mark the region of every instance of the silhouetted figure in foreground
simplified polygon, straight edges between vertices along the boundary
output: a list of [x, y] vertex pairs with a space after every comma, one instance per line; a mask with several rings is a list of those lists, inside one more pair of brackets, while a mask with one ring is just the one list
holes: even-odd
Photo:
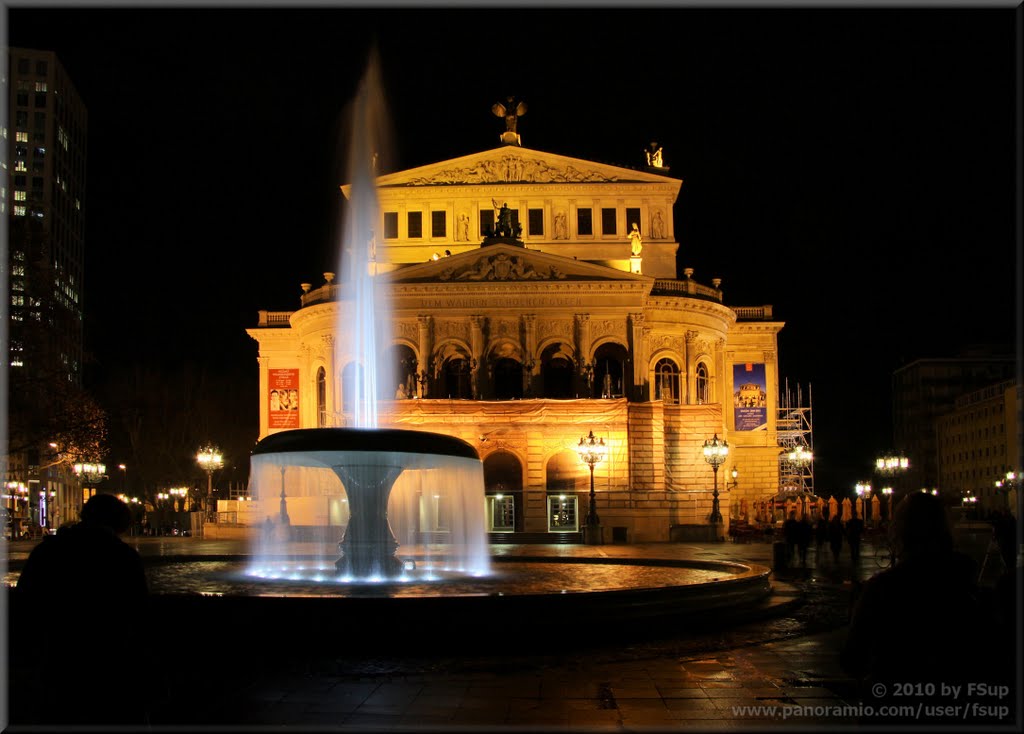
[[22, 669], [30, 676], [33, 705], [17, 717], [35, 724], [145, 725], [147, 680], [143, 667], [142, 654], [147, 614], [148, 591], [143, 565], [137, 552], [117, 536], [127, 531], [133, 518], [127, 505], [112, 495], [95, 495], [83, 506], [80, 523], [63, 527], [33, 549], [19, 577], [15, 594], [19, 617], [32, 625], [24, 629], [33, 639], [25, 648]]
[[828, 533], [829, 543], [834, 562], [838, 564], [844, 536], [844, 530], [839, 514], [837, 513], [829, 520]]
[[[862, 702], [875, 708], [893, 705], [924, 706], [919, 719], [916, 712], [907, 718], [883, 717], [865, 719], [862, 723], [885, 725], [897, 723], [965, 724], [964, 720], [956, 721], [938, 707], [947, 704], [967, 704], [970, 700], [966, 683], [995, 683], [996, 675], [985, 660], [992, 654], [991, 617], [978, 597], [975, 583], [977, 566], [969, 557], [954, 551], [951, 529], [940, 499], [929, 494], [913, 493], [899, 504], [891, 530], [891, 540], [896, 559], [895, 565], [865, 581], [853, 612], [848, 637], [840, 659], [845, 672], [863, 681]], [[967, 719], [967, 723], [1007, 724], [1003, 721]], [[955, 701], [948, 686], [962, 686]], [[969, 630], [971, 634], [958, 634], [957, 630]]]
[[860, 555], [861, 540], [864, 528], [864, 523], [854, 510], [851, 518], [846, 522], [845, 531], [846, 537], [850, 550], [851, 559], [854, 564], [859, 563]]

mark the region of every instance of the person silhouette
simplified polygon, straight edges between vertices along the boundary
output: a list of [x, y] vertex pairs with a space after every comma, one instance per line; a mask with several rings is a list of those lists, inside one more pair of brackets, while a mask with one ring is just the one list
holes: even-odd
[[829, 526], [827, 510], [820, 514], [815, 527], [816, 557], [816, 561], [820, 563], [824, 557], [824, 549], [829, 540]]
[[828, 532], [829, 543], [834, 562], [838, 564], [844, 536], [844, 531], [840, 515], [836, 512], [829, 521]]
[[851, 561], [854, 563], [859, 563], [861, 540], [864, 528], [864, 524], [855, 509], [852, 515], [846, 524], [845, 529], [847, 541], [850, 549]]
[[[112, 495], [96, 494], [82, 508], [80, 522], [64, 526], [37, 545], [26, 560], [12, 597], [12, 606], [41, 633], [32, 635], [32, 649], [23, 666], [30, 680], [36, 681], [34, 698], [19, 715], [36, 724], [145, 725], [148, 715], [145, 662], [134, 654], [145, 635], [144, 624], [148, 617], [148, 587], [142, 561], [137, 551], [117, 537], [127, 531], [133, 519], [128, 505]], [[74, 635], [62, 634], [71, 619], [76, 620]]]
[[[951, 527], [940, 499], [927, 493], [913, 493], [898, 505], [889, 534], [896, 560], [895, 564], [864, 582], [853, 610], [848, 635], [839, 658], [844, 671], [864, 683], [865, 702], [877, 709], [884, 704], [923, 705], [951, 703], [949, 686], [991, 682], [993, 674], [986, 660], [996, 642], [987, 637], [993, 626], [985, 606], [977, 596], [975, 562], [967, 556], [955, 551]], [[954, 703], [967, 706], [969, 690], [964, 686]], [[953, 629], [971, 630], [971, 635], [949, 634]], [[912, 716], [914, 725], [927, 718]], [[887, 717], [885, 723], [897, 723]], [[903, 683], [913, 684], [901, 689]]]

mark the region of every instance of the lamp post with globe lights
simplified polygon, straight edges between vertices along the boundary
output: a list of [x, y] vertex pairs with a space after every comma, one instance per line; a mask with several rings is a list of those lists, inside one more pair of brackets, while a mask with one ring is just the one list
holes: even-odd
[[717, 525], [721, 524], [723, 520], [720, 510], [719, 495], [717, 484], [717, 473], [719, 466], [726, 461], [729, 449], [726, 440], [717, 438], [717, 432], [712, 439], [705, 440], [703, 447], [703, 453], [705, 461], [712, 466], [714, 479], [712, 510], [708, 520], [715, 528], [715, 538], [718, 539], [720, 534], [717, 529]]
[[588, 436], [581, 438], [576, 450], [581, 460], [588, 465], [590, 472], [590, 486], [588, 511], [585, 521], [585, 544], [601, 544], [603, 539], [597, 510], [594, 477], [594, 471], [595, 465], [603, 460], [607, 453], [607, 447], [602, 438], [595, 437], [591, 429]]
[[83, 488], [83, 502], [94, 495], [96, 491], [95, 485], [107, 477], [105, 464], [101, 463], [83, 462], [79, 462], [72, 465], [74, 473], [81, 483]]
[[223, 466], [223, 457], [220, 450], [209, 444], [200, 449], [196, 456], [196, 459], [202, 469], [207, 473], [208, 479], [208, 484], [206, 496], [206, 507], [208, 519], [212, 519], [214, 513], [212, 503], [212, 473]]
[[909, 469], [910, 462], [907, 457], [898, 452], [891, 451], [885, 453], [877, 458], [875, 462], [875, 470], [877, 474], [891, 482], [894, 487], [894, 494], [898, 494], [898, 487], [899, 477], [903, 476]]

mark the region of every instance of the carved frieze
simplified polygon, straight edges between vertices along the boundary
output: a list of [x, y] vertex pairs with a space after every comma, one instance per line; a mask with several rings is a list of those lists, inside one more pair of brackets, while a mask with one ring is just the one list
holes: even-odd
[[572, 329], [573, 325], [571, 321], [563, 319], [539, 319], [536, 324], [536, 336], [539, 341], [553, 336], [564, 337], [570, 340], [573, 333]]
[[491, 337], [497, 336], [514, 338], [518, 338], [519, 326], [518, 320], [505, 319], [491, 319]]
[[525, 257], [500, 252], [494, 255], [480, 257], [472, 264], [458, 268], [450, 267], [443, 269], [438, 278], [443, 281], [511, 281], [534, 280], [563, 280], [567, 275], [553, 266], [542, 266], [535, 268]]
[[435, 338], [439, 340], [450, 338], [456, 338], [468, 340], [469, 334], [469, 322], [462, 320], [448, 320], [440, 319], [435, 322]]
[[514, 154], [507, 154], [499, 159], [481, 161], [474, 166], [453, 167], [444, 169], [430, 175], [411, 179], [409, 183], [414, 186], [444, 184], [514, 183], [530, 182], [534, 183], [603, 182], [614, 182], [618, 180], [618, 176], [610, 176], [593, 169], [581, 168], [573, 164], [555, 165]]
[[406, 321], [398, 321], [395, 325], [395, 336], [399, 338], [406, 339], [412, 342], [417, 342], [419, 335], [419, 327], [416, 322]]
[[591, 333], [594, 338], [601, 338], [609, 336], [617, 337], [624, 340], [626, 336], [626, 326], [625, 322], [621, 320], [605, 319], [594, 320], [591, 325]]
[[684, 338], [678, 335], [660, 334], [650, 338], [651, 351], [654, 352], [666, 349], [671, 350], [679, 354], [684, 354], [685, 345]]

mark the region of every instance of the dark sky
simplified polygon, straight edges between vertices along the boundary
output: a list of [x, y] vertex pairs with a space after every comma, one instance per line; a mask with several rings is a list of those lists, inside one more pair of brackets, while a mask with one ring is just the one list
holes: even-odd
[[243, 331], [256, 324], [257, 310], [296, 308], [301, 284], [337, 267], [333, 232], [338, 215], [343, 111], [365, 66], [371, 42], [378, 43], [394, 130], [395, 171], [495, 147], [504, 124], [490, 113], [491, 104], [513, 93], [530, 105], [518, 128], [527, 148], [639, 167], [647, 142], [661, 141], [671, 173], [685, 180], [675, 213], [681, 266], [693, 267], [700, 282], [721, 276], [728, 305], [771, 305], [786, 326], [779, 338], [781, 378], [813, 388], [817, 488], [831, 493], [867, 476], [873, 455], [891, 444], [890, 383], [892, 370], [915, 358], [953, 356], [972, 343], [1015, 343], [1014, 298], [1021, 281], [1015, 241], [1015, 14], [1009, 9], [572, 9], [544, 11], [512, 7], [495, 10], [224, 9], [8, 9], [9, 44], [55, 50], [89, 109], [86, 311], [89, 341], [100, 365], [142, 357], [173, 364], [182, 359], [205, 359], [244, 385], [240, 421], [256, 419], [256, 346]]

